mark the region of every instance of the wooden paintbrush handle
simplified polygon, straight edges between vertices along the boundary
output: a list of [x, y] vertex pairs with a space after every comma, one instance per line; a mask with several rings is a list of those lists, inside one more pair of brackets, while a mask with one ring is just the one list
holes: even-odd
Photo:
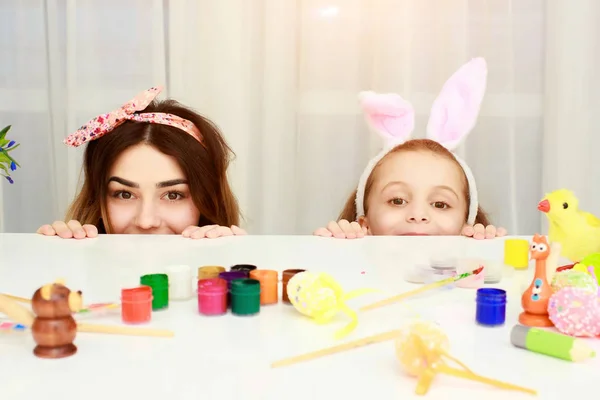
[[494, 379], [481, 376], [468, 371], [466, 371], [450, 367], [445, 365], [441, 365], [441, 366], [437, 368], [437, 371], [443, 373], [453, 376], [472, 380], [507, 390], [512, 390], [519, 391], [534, 395], [537, 395], [537, 391], [527, 388]]
[[0, 311], [9, 317], [13, 321], [28, 327], [31, 327], [35, 318], [34, 314], [29, 310], [10, 298], [4, 295], [0, 294]]
[[125, 335], [151, 337], [174, 337], [174, 332], [168, 330], [164, 330], [147, 328], [142, 328], [125, 326], [115, 325], [98, 325], [86, 323], [78, 323], [77, 331], [81, 332]]
[[372, 344], [379, 343], [390, 340], [392, 340], [399, 336], [401, 332], [399, 329], [390, 331], [374, 335], [353, 341], [342, 344], [292, 357], [275, 362], [271, 364], [271, 368], [287, 366], [305, 361], [307, 361], [345, 351], [354, 349]]

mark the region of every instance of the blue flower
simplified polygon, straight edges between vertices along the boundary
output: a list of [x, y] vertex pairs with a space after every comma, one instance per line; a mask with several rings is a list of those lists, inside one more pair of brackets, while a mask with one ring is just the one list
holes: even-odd
[[17, 167], [14, 161], [12, 161], [10, 165], [10, 167], [11, 171], [15, 171]]
[[16, 142], [12, 140], [8, 143], [7, 148], [8, 148], [12, 147]]
[[4, 176], [9, 182], [10, 184], [14, 184], [14, 183], [13, 179], [9, 176]]

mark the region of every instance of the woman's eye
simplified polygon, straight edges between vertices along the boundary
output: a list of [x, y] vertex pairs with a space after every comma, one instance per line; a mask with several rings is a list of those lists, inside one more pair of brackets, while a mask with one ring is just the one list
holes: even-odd
[[444, 209], [449, 208], [449, 205], [447, 203], [443, 202], [434, 202], [433, 205], [436, 208], [440, 209]]
[[114, 194], [114, 197], [125, 200], [128, 200], [132, 198], [133, 196], [130, 192], [124, 191], [119, 191]]
[[406, 204], [406, 201], [404, 199], [396, 198], [395, 198], [390, 201], [392, 205], [402, 205]]
[[171, 201], [174, 201], [179, 200], [184, 197], [183, 196], [181, 193], [177, 192], [169, 192], [167, 195], [167, 199]]

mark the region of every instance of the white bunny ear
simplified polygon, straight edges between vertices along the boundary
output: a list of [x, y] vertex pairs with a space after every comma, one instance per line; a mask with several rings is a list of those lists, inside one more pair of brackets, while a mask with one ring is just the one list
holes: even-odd
[[450, 77], [444, 85], [439, 95], [433, 104], [427, 127], [427, 138], [438, 142], [451, 151], [455, 149], [460, 143], [468, 135], [475, 125], [486, 88], [487, 78], [487, 64], [483, 58], [475, 58], [465, 64]]
[[411, 104], [396, 94], [380, 94], [370, 91], [359, 93], [359, 101], [369, 127], [379, 135], [388, 143], [392, 142], [399, 144], [409, 139], [414, 128], [414, 110]]

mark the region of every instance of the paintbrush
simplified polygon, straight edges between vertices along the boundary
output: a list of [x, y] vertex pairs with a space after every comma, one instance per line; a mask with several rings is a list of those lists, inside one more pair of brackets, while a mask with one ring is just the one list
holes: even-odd
[[360, 308], [360, 311], [365, 311], [374, 309], [398, 302], [415, 295], [444, 286], [448, 285], [465, 278], [479, 274], [483, 270], [483, 266], [479, 266], [478, 268], [470, 272], [468, 272], [452, 277], [430, 284], [426, 285], [414, 290], [382, 300]]
[[[172, 331], [156, 329], [142, 328], [114, 325], [100, 325], [84, 323], [77, 323], [77, 332], [102, 333], [109, 334], [158, 337], [173, 337], [174, 333]], [[0, 311], [6, 315], [12, 320], [28, 328], [32, 327], [35, 317], [34, 313], [10, 298], [0, 294]]]

